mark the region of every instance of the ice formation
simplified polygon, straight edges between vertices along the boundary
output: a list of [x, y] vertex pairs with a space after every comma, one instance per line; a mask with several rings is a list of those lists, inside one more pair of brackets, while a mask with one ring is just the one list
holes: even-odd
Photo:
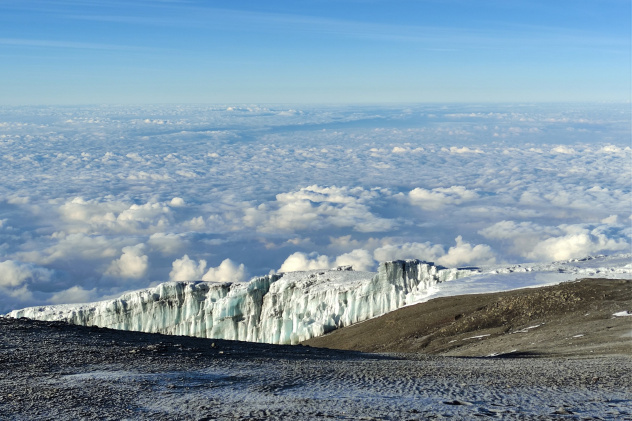
[[270, 275], [253, 279], [246, 283], [167, 282], [152, 288], [128, 293], [117, 299], [88, 304], [35, 307], [12, 311], [10, 317], [25, 317], [42, 320], [60, 320], [75, 324], [138, 331], [279, 344], [293, 344], [325, 333], [335, 329], [375, 317], [421, 300], [435, 284], [465, 276], [472, 271], [443, 268], [417, 260], [382, 262], [377, 273], [342, 270], [321, 270]]

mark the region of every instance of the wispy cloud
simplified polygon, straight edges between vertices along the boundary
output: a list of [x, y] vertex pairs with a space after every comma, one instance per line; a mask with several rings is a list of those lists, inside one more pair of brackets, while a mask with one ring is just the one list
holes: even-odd
[[[260, 31], [310, 33], [369, 40], [420, 43], [446, 50], [477, 47], [486, 48], [510, 46], [517, 48], [551, 46], [551, 44], [571, 44], [579, 48], [613, 46], [626, 46], [626, 39], [609, 37], [594, 31], [551, 26], [519, 24], [492, 21], [479, 23], [477, 27], [447, 25], [419, 25], [391, 24], [288, 13], [267, 12], [207, 7], [178, 3], [177, 7], [168, 2], [148, 5], [141, 15], [139, 9], [131, 9], [125, 14], [92, 13], [62, 14], [65, 19], [112, 22], [135, 25], [172, 26], [187, 28], [204, 28], [208, 30], [247, 31], [256, 32]], [[121, 8], [118, 12], [124, 12], [127, 8]]]
[[107, 44], [84, 42], [47, 40], [41, 39], [8, 38], [0, 38], [0, 45], [22, 47], [47, 48], [74, 49], [97, 50], [124, 51], [144, 51], [157, 50], [152, 48], [122, 45]]

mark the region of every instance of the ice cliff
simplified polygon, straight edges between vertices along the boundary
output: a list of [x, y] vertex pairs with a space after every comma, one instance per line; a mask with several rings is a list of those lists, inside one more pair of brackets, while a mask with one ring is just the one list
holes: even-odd
[[117, 299], [88, 304], [35, 307], [12, 311], [10, 317], [25, 317], [42, 320], [60, 320], [79, 325], [94, 325], [116, 329], [281, 344], [293, 344], [328, 332], [332, 330], [381, 315], [420, 300], [437, 283], [454, 279], [472, 272], [463, 270], [442, 268], [417, 260], [383, 262], [378, 269], [378, 273], [328, 270], [286, 273], [255, 278], [246, 283], [168, 282], [152, 288], [128, 293]]

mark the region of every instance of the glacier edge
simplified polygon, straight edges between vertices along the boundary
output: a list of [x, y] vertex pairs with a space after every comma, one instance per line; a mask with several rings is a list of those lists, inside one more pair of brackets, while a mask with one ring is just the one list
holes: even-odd
[[123, 330], [280, 344], [294, 344], [339, 328], [375, 317], [419, 301], [436, 284], [471, 274], [471, 270], [449, 269], [418, 260], [398, 260], [379, 264], [378, 273], [328, 270], [284, 273], [254, 278], [246, 283], [166, 282], [152, 288], [127, 293], [116, 299], [86, 304], [31, 307], [10, 312], [9, 317], [64, 321], [73, 324], [104, 327]]

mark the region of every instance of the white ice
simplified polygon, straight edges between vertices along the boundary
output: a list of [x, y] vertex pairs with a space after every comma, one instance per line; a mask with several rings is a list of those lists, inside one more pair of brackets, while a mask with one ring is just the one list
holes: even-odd
[[632, 270], [629, 263], [632, 255], [618, 255], [560, 262], [500, 267], [457, 269], [447, 269], [416, 260], [387, 262], [380, 265], [377, 273], [342, 270], [319, 270], [276, 274], [255, 278], [246, 283], [168, 282], [153, 288], [127, 293], [117, 299], [88, 304], [33, 307], [12, 311], [9, 316], [48, 320], [62, 320], [79, 325], [94, 325], [118, 329], [279, 344], [292, 344], [321, 335], [335, 329], [373, 318], [405, 306], [429, 300], [434, 297], [499, 291], [552, 284], [584, 277], [632, 278]]
[[246, 283], [174, 282], [163, 283], [154, 288], [127, 293], [117, 299], [88, 304], [33, 307], [11, 312], [9, 316], [48, 320], [61, 320], [80, 325], [94, 325], [126, 330], [281, 344], [293, 344], [328, 332], [335, 329], [375, 317], [420, 300], [433, 285], [466, 275], [471, 271], [440, 268], [428, 263], [412, 260], [387, 262], [380, 265], [377, 273], [342, 270], [320, 270], [271, 275], [255, 278]]

